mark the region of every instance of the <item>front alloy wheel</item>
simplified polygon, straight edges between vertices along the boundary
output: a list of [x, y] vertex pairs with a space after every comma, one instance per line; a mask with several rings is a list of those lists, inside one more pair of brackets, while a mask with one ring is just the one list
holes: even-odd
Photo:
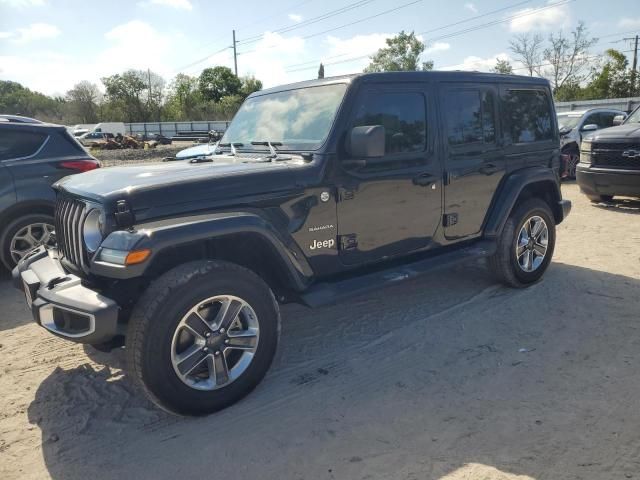
[[225, 387], [244, 373], [253, 360], [259, 339], [259, 325], [256, 313], [246, 301], [234, 296], [216, 296], [198, 303], [182, 318], [176, 329], [172, 339], [171, 354], [172, 365], [179, 378], [187, 385], [195, 389], [209, 391]]
[[549, 230], [546, 223], [542, 217], [536, 215], [528, 219], [522, 226], [519, 233], [516, 244], [516, 254], [518, 264], [523, 271], [529, 273], [538, 269], [543, 262], [547, 252], [549, 236]]
[[217, 260], [201, 260], [187, 263], [168, 271], [151, 283], [136, 305], [131, 315], [125, 340], [131, 374], [151, 400], [164, 409], [172, 413], [198, 415], [211, 413], [235, 403], [254, 389], [266, 374], [277, 348], [280, 322], [279, 309], [274, 296], [268, 285], [255, 273], [239, 265]]

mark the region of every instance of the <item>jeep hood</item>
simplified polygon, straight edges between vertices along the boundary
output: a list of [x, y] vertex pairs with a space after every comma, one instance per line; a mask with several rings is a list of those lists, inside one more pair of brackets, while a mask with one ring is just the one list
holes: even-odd
[[594, 142], [621, 141], [640, 142], [640, 123], [629, 123], [600, 130], [589, 136]]
[[113, 211], [118, 200], [127, 200], [138, 221], [168, 215], [254, 201], [265, 195], [273, 197], [285, 195], [296, 187], [294, 168], [305, 164], [301, 162], [243, 162], [242, 158], [228, 157], [216, 157], [214, 162], [196, 163], [182, 161], [103, 168], [64, 178], [55, 184], [54, 188], [104, 205], [108, 211]]

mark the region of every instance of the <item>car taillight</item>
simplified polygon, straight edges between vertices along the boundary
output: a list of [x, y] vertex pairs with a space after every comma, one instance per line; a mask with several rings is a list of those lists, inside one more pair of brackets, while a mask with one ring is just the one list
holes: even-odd
[[63, 161], [59, 163], [59, 167], [75, 171], [79, 173], [85, 172], [99, 168], [100, 168], [100, 164], [97, 160], [89, 159], [82, 159], [84, 160]]

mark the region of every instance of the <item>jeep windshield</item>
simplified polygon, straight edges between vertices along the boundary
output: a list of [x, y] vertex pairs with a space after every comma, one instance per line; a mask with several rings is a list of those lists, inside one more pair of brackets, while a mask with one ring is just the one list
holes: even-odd
[[327, 137], [347, 88], [347, 84], [332, 84], [270, 93], [253, 97], [246, 100], [237, 113], [220, 142], [221, 145], [229, 144], [242, 145], [245, 149], [257, 140], [263, 143], [268, 142], [273, 145], [278, 145], [278, 150], [314, 150], [320, 147]]

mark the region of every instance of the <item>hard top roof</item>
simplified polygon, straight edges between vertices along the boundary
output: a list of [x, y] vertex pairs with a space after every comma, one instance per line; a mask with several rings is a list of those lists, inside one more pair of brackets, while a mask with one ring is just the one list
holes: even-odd
[[510, 75], [470, 71], [409, 71], [403, 72], [362, 73], [323, 78], [282, 85], [256, 92], [251, 96], [258, 96], [279, 91], [341, 83], [351, 83], [357, 81], [367, 82], [372, 81], [384, 81], [413, 82], [434, 80], [439, 81], [450, 81], [454, 82], [469, 81], [504, 83], [514, 83], [544, 86], [549, 86], [548, 80], [543, 78], [517, 75]]

